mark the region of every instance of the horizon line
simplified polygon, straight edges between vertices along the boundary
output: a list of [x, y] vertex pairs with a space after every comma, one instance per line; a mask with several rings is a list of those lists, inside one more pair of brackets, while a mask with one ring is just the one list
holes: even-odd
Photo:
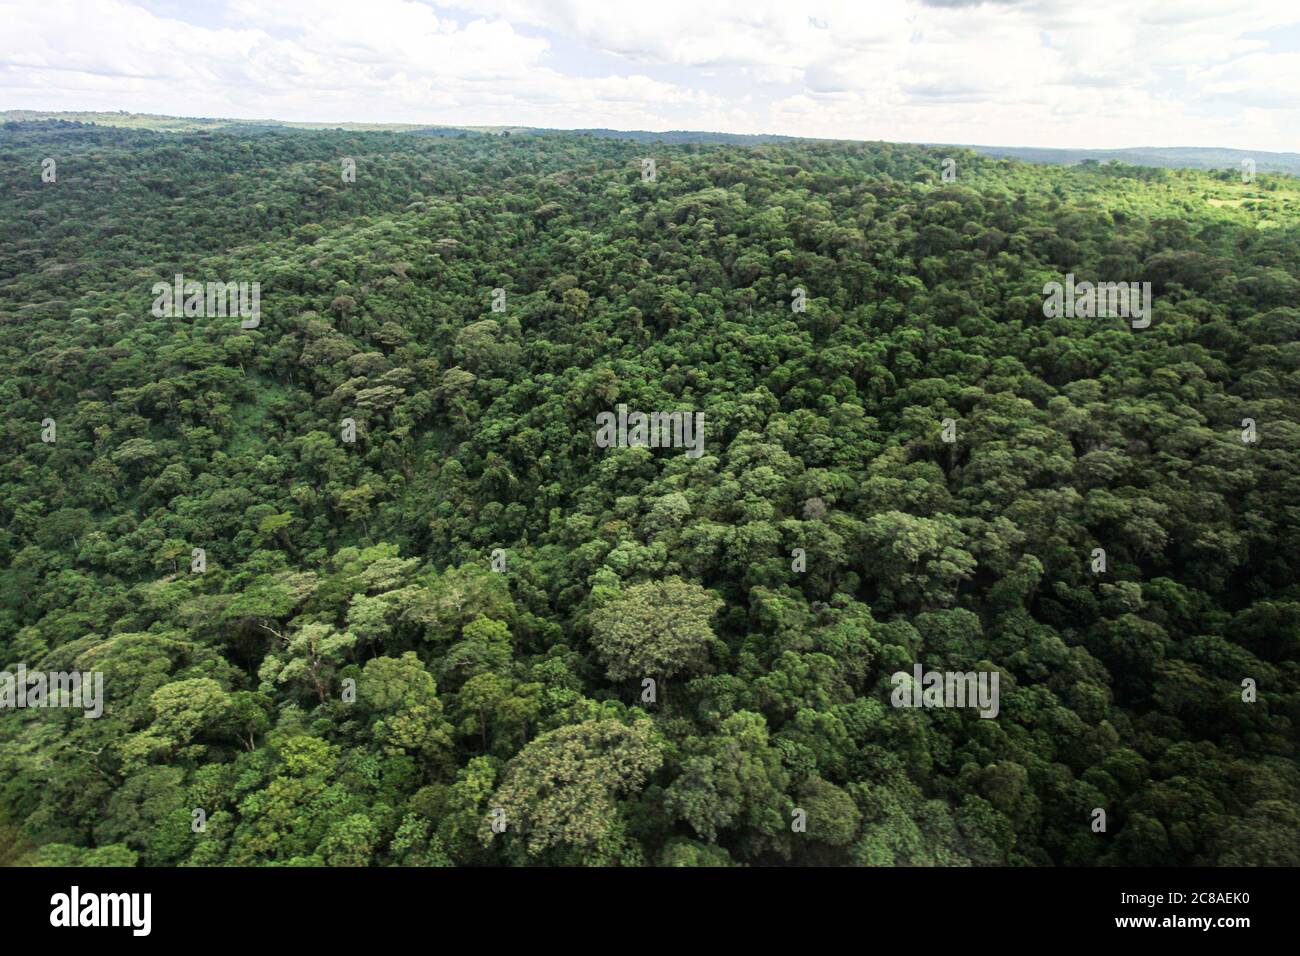
[[[577, 133], [606, 130], [619, 133], [658, 135], [682, 134], [751, 137], [812, 142], [889, 143], [927, 147], [949, 146], [956, 148], [1037, 150], [1055, 152], [1085, 151], [1101, 153], [1120, 153], [1147, 150], [1220, 150], [1267, 155], [1300, 157], [1300, 151], [1270, 150], [1254, 150], [1244, 147], [1217, 145], [1210, 146], [1192, 145], [1165, 146], [1135, 145], [1120, 147], [1101, 147], [1081, 145], [1048, 146], [1002, 143], [962, 143], [922, 140], [897, 140], [873, 138], [803, 136], [796, 134], [675, 128], [659, 130], [602, 126], [580, 127], [544, 127], [519, 124], [463, 124], [434, 122], [326, 121], [191, 115], [99, 109], [57, 110], [15, 108], [0, 111], [0, 117], [8, 117], [12, 114], [106, 116], [128, 116], [169, 120], [204, 122], [221, 122], [252, 125], [265, 124], [324, 129], [371, 128], [355, 130], [378, 132], [391, 131], [379, 127], [411, 129], [451, 129], [475, 132], [496, 130]], [[155, 130], [155, 132], [185, 132], [176, 130]]]

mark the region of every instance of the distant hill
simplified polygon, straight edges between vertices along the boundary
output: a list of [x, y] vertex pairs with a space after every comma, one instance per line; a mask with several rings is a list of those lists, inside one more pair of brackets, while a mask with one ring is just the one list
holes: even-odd
[[0, 122], [62, 121], [166, 132], [188, 132], [234, 128], [337, 129], [347, 131], [388, 131], [422, 136], [443, 137], [467, 134], [485, 135], [574, 134], [613, 139], [673, 144], [694, 143], [713, 143], [739, 145], [763, 142], [790, 141], [802, 138], [767, 134], [737, 134], [701, 131], [668, 131], [620, 130], [605, 128], [566, 129], [517, 126], [469, 126], [414, 124], [320, 123], [229, 118], [181, 117], [152, 114], [83, 111], [65, 112], [11, 110], [0, 112]]
[[66, 112], [54, 111], [9, 110], [0, 112], [0, 122], [62, 121], [165, 132], [188, 132], [234, 128], [284, 128], [324, 130], [413, 132], [428, 135], [453, 135], [463, 132], [475, 131], [490, 132], [500, 128], [437, 127], [421, 124], [320, 123], [230, 118], [186, 117], [131, 113], [125, 111], [109, 112], [79, 111]]
[[[228, 118], [182, 117], [125, 112], [11, 110], [0, 112], [0, 122], [63, 121], [167, 132], [188, 132], [234, 128], [337, 129], [347, 131], [385, 131], [431, 137], [451, 137], [463, 135], [535, 135], [563, 133], [621, 140], [670, 144], [705, 143], [737, 145], [808, 140], [815, 138], [767, 134], [740, 134], [686, 130], [654, 131], [601, 128], [560, 129], [518, 126], [468, 126], [390, 123], [319, 123]], [[1082, 149], [946, 144], [918, 144], [968, 149], [984, 155], [1042, 164], [1067, 165], [1088, 162], [1117, 162], [1146, 167], [1210, 169], [1240, 169], [1242, 159], [1254, 159], [1257, 171], [1300, 174], [1300, 153], [1256, 151], [1217, 147], [1140, 147], [1120, 149]]]
[[1018, 159], [1027, 162], [1060, 165], [1066, 165], [1084, 162], [1118, 162], [1134, 165], [1155, 167], [1209, 169], [1240, 168], [1242, 159], [1254, 159], [1257, 171], [1300, 173], [1300, 153], [1256, 151], [1216, 147], [1144, 147], [1098, 150], [964, 145], [960, 147], [993, 157]]
[[[625, 131], [603, 128], [588, 128], [563, 131], [577, 134], [636, 141], [661, 142], [670, 144], [697, 143], [716, 143], [736, 145], [742, 145], [766, 142], [788, 142], [807, 138], [769, 134], [737, 134], [714, 132], [688, 131], [677, 130], [660, 132], [635, 130]], [[559, 130], [546, 130], [546, 132], [559, 132]]]

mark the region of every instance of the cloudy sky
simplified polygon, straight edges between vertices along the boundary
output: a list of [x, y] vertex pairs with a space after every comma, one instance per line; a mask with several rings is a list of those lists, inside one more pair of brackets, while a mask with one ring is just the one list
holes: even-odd
[[449, 3], [389, 0], [0, 0], [0, 108], [99, 110], [286, 120], [711, 130], [922, 142], [1091, 147], [1198, 145], [1300, 151], [1300, 2], [1296, 0], [870, 0], [458, 0]]

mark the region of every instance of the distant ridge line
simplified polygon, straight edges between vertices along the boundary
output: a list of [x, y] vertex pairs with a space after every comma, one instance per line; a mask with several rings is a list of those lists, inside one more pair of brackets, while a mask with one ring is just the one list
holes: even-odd
[[[227, 129], [255, 129], [339, 130], [349, 132], [388, 132], [420, 136], [569, 134], [674, 145], [693, 143], [744, 145], [783, 142], [897, 142], [901, 141], [808, 137], [779, 134], [752, 134], [681, 130], [656, 131], [603, 128], [559, 128], [516, 126], [476, 126], [394, 123], [320, 123], [204, 117], [185, 117], [117, 111], [64, 111], [0, 110], [0, 123], [58, 120], [160, 132], [197, 132]], [[1242, 160], [1252, 159], [1258, 171], [1300, 174], [1300, 152], [1281, 152], [1220, 147], [1139, 147], [1103, 149], [1005, 146], [919, 142], [904, 145], [970, 150], [986, 156], [1055, 165], [1068, 165], [1086, 162], [1117, 162], [1146, 167], [1208, 169], [1240, 168]]]

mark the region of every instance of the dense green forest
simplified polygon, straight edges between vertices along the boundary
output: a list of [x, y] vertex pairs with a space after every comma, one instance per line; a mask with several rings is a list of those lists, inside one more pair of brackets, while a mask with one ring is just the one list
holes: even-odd
[[[7, 863], [97, 865], [995, 865], [1300, 864], [1300, 578], [1300, 182], [1290, 177], [1089, 164], [1066, 168], [878, 142], [655, 143], [566, 134], [420, 136], [394, 132], [258, 129], [170, 133], [56, 122], [8, 122], [0, 132], [0, 667], [103, 673], [103, 716], [61, 706], [0, 712], [0, 857]], [[1152, 283], [1152, 323], [1140, 330], [1121, 317], [1045, 317], [1043, 285], [1065, 275]], [[891, 706], [891, 675], [914, 667], [999, 674], [1000, 713]], [[703, 413], [703, 452], [596, 444], [597, 416], [616, 407]], [[199, 281], [260, 283], [260, 319], [154, 316], [154, 285], [178, 274]]]

